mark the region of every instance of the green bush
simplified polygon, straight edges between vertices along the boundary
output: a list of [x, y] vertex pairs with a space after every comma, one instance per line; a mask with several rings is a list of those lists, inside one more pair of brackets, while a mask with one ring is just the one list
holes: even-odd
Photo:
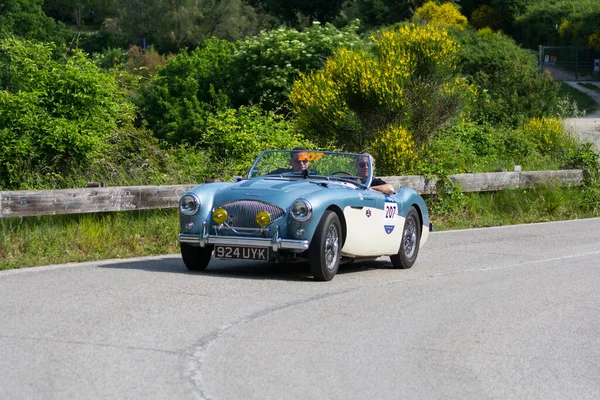
[[536, 63], [536, 55], [532, 52], [522, 49], [511, 39], [500, 32], [494, 32], [489, 29], [483, 29], [477, 32], [469, 30], [453, 31], [461, 46], [458, 55], [462, 71], [478, 88], [477, 95], [472, 97], [472, 102], [469, 106], [471, 113], [470, 118], [480, 122], [487, 122], [495, 125], [502, 124], [517, 127], [530, 118], [548, 116], [554, 112], [558, 97], [559, 86], [546, 74], [542, 74]]
[[203, 140], [203, 136], [206, 129], [206, 121], [216, 110], [228, 108], [230, 102], [227, 92], [232, 79], [232, 64], [235, 44], [214, 38], [205, 41], [203, 45], [191, 52], [183, 51], [166, 63], [151, 79], [146, 89], [142, 91], [140, 99], [141, 112], [155, 136], [172, 144], [187, 143], [192, 145]]
[[358, 36], [357, 32], [359, 25], [357, 20], [339, 30], [331, 24], [322, 25], [315, 21], [312, 26], [302, 31], [284, 27], [267, 31], [262, 31], [259, 35], [247, 38], [239, 42], [234, 57], [234, 84], [230, 91], [234, 106], [254, 104], [260, 104], [265, 110], [272, 110], [280, 108], [286, 102], [293, 83], [298, 77], [300, 73], [305, 73], [316, 70], [322, 67], [327, 59], [339, 48], [359, 48], [364, 47], [366, 43]]
[[85, 169], [106, 150], [110, 138], [121, 128], [132, 124], [134, 116], [134, 107], [125, 97], [112, 76], [101, 72], [80, 50], [59, 61], [52, 59], [52, 45], [11, 38], [0, 41], [0, 66], [5, 72], [0, 90], [0, 146], [3, 150], [0, 154], [0, 186], [15, 189], [22, 187], [22, 175], [30, 172], [47, 176], [61, 186], [61, 180], [72, 170]]
[[16, 36], [24, 39], [48, 42], [52, 42], [59, 46], [64, 46], [72, 36], [63, 23], [46, 16], [41, 7], [42, 0], [3, 0], [0, 4], [0, 39]]
[[238, 109], [229, 109], [218, 111], [215, 115], [207, 117], [206, 130], [203, 144], [213, 152], [217, 159], [231, 160], [236, 174], [243, 174], [247, 171], [255, 158], [259, 155], [262, 150], [271, 149], [290, 149], [297, 146], [314, 147], [310, 142], [305, 140], [302, 136], [296, 133], [295, 126], [290, 122], [272, 112], [264, 112], [258, 106], [248, 107], [243, 106]]

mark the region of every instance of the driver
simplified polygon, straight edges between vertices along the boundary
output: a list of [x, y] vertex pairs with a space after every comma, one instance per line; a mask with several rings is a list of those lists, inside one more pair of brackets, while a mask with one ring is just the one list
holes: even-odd
[[[365, 180], [369, 177], [369, 159], [370, 158], [373, 169], [375, 168], [375, 160], [373, 156], [368, 153], [364, 153], [358, 157], [356, 161], [357, 175], [358, 176]], [[373, 176], [373, 178], [371, 182], [370, 189], [376, 190], [385, 194], [391, 194], [395, 192], [393, 186], [387, 183], [383, 180]]]
[[309, 161], [307, 157], [307, 149], [299, 147], [295, 147], [291, 153], [290, 164], [292, 168], [292, 172], [301, 172], [308, 169]]
[[296, 147], [290, 151], [290, 161], [289, 161], [291, 168], [279, 168], [271, 172], [267, 175], [276, 174], [288, 173], [292, 172], [297, 173], [301, 173], [307, 169], [309, 174], [314, 175], [318, 172], [314, 169], [309, 169], [308, 149], [301, 147]]

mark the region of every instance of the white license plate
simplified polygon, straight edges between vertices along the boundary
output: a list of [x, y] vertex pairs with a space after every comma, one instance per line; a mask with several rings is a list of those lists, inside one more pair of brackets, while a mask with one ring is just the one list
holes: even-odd
[[228, 259], [239, 259], [258, 260], [262, 260], [267, 261], [269, 256], [269, 249], [267, 248], [246, 247], [240, 246], [227, 246], [215, 245], [214, 249], [214, 253], [216, 258]]

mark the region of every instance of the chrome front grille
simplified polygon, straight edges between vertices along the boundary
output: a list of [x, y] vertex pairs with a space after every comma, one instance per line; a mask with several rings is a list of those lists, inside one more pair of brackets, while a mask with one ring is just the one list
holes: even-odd
[[260, 211], [265, 210], [271, 215], [271, 222], [273, 222], [284, 216], [285, 210], [271, 204], [259, 201], [249, 200], [242, 200], [240, 201], [235, 201], [219, 205], [218, 208], [222, 208], [227, 211], [228, 217], [226, 224], [227, 225], [233, 228], [260, 228], [256, 222], [256, 214]]

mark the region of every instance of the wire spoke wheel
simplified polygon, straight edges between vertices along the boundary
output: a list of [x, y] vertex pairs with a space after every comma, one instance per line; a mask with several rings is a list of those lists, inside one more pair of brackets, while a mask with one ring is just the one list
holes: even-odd
[[315, 279], [321, 281], [329, 281], [334, 277], [338, 270], [340, 261], [341, 249], [341, 226], [339, 218], [335, 212], [327, 210], [323, 215], [316, 229], [308, 249], [308, 255], [311, 271]]
[[391, 263], [396, 268], [404, 269], [411, 268], [416, 260], [418, 254], [421, 234], [421, 225], [419, 215], [415, 208], [411, 206], [408, 211], [405, 221], [399, 250], [397, 254], [390, 256]]

